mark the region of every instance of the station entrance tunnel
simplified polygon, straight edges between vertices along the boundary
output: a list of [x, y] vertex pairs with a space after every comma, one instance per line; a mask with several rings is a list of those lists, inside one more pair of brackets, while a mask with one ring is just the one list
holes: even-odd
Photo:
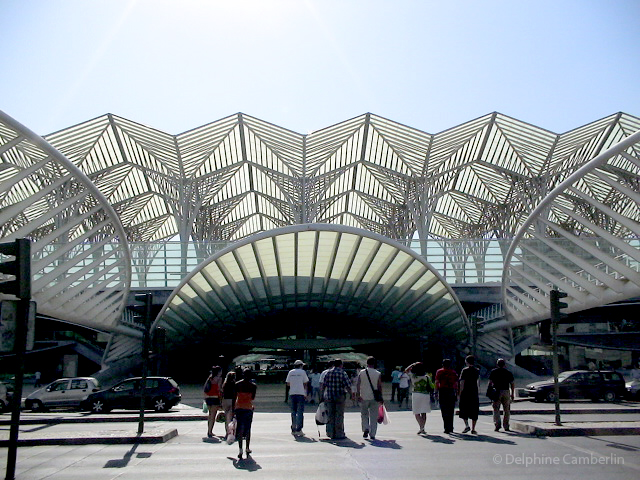
[[453, 350], [468, 341], [470, 331], [468, 321], [460, 302], [451, 288], [433, 267], [414, 251], [392, 240], [370, 232], [345, 226], [322, 224], [310, 224], [286, 227], [257, 234], [218, 252], [203, 262], [183, 280], [170, 296], [157, 317], [154, 326], [165, 330], [170, 374], [193, 372], [199, 381], [213, 364], [230, 362], [236, 356], [248, 353], [260, 353], [305, 360], [311, 367], [320, 355], [347, 355], [353, 351], [375, 356], [388, 368], [420, 360], [430, 363], [439, 361], [443, 352]]

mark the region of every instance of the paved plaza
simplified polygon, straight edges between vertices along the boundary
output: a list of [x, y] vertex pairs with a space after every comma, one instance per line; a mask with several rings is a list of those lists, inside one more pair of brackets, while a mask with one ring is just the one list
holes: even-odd
[[[376, 440], [362, 439], [359, 411], [350, 406], [345, 417], [347, 440], [333, 441], [327, 438], [323, 428], [315, 426], [313, 406], [307, 406], [303, 438], [290, 435], [290, 416], [277, 388], [263, 388], [263, 411], [257, 410], [254, 420], [250, 457], [239, 460], [237, 443], [229, 445], [219, 437], [206, 438], [206, 420], [196, 404], [196, 389], [185, 388], [186, 401], [168, 414], [146, 414], [145, 436], [156, 437], [157, 443], [135, 442], [138, 415], [121, 411], [98, 417], [81, 413], [52, 412], [45, 414], [23, 413], [20, 438], [58, 438], [58, 445], [23, 446], [18, 449], [16, 479], [195, 479], [205, 478], [298, 479], [366, 479], [481, 478], [538, 479], [550, 474], [563, 479], [593, 478], [636, 479], [640, 476], [640, 435], [616, 435], [559, 437], [537, 436], [520, 432], [494, 432], [492, 420], [485, 406], [478, 422], [478, 435], [456, 433], [444, 434], [439, 410], [428, 415], [425, 436], [417, 435], [418, 426], [411, 412], [389, 403], [389, 424], [380, 426]], [[584, 422], [607, 421], [617, 423], [637, 424], [640, 420], [640, 410], [637, 403], [608, 404], [586, 402], [563, 405], [570, 412], [562, 420]], [[550, 406], [518, 401], [515, 406], [514, 422], [553, 422]], [[91, 443], [78, 445], [76, 439], [101, 437], [128, 438], [130, 443], [120, 444]], [[0, 447], [0, 465], [6, 466], [7, 449]], [[462, 431], [463, 423], [456, 418], [456, 432]], [[7, 438], [8, 425], [2, 425], [0, 431]], [[222, 434], [221, 425], [217, 423], [214, 433]]]

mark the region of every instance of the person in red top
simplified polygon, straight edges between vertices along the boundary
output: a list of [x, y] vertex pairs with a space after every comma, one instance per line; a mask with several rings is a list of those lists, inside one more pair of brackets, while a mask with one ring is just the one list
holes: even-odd
[[253, 380], [253, 372], [249, 369], [244, 369], [242, 379], [236, 383], [236, 394], [235, 409], [234, 413], [236, 421], [236, 439], [238, 440], [239, 450], [238, 458], [242, 460], [243, 452], [243, 439], [246, 439], [246, 453], [248, 457], [251, 453], [250, 445], [251, 429], [254, 408], [253, 401], [255, 399], [257, 388]]
[[213, 366], [203, 388], [204, 392], [204, 400], [208, 408], [208, 428], [207, 435], [209, 438], [213, 437], [212, 429], [215, 424], [216, 415], [221, 406], [220, 395], [222, 388], [222, 368], [219, 366]]
[[438, 370], [435, 375], [435, 384], [438, 395], [444, 427], [444, 433], [448, 434], [453, 432], [453, 425], [455, 405], [458, 389], [458, 376], [455, 370], [451, 368], [451, 359], [444, 359], [442, 363], [442, 368]]

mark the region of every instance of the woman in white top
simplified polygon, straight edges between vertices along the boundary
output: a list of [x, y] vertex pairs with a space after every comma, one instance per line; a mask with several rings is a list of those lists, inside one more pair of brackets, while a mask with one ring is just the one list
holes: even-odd
[[412, 395], [412, 410], [416, 418], [419, 428], [418, 434], [421, 435], [425, 434], [426, 414], [431, 412], [430, 394], [435, 388], [432, 381], [428, 375], [426, 375], [426, 370], [424, 366], [421, 362], [415, 362], [406, 368], [405, 373], [410, 374], [413, 388]]

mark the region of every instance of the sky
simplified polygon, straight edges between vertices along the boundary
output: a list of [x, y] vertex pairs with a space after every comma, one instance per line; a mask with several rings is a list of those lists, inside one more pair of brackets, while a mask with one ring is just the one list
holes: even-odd
[[457, 0], [0, 0], [0, 42], [3, 47], [0, 75], [0, 109], [41, 136], [110, 113], [175, 135], [240, 112], [300, 133], [309, 133], [369, 112], [429, 133], [437, 133], [495, 111], [560, 134], [620, 111], [640, 117], [640, 0]]

